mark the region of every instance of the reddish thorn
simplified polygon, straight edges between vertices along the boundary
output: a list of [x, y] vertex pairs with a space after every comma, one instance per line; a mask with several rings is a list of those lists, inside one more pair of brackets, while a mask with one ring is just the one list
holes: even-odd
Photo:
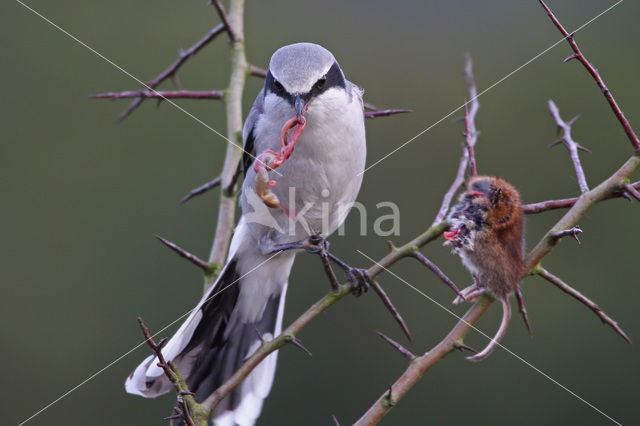
[[272, 187], [276, 185], [276, 181], [274, 180], [270, 180], [268, 183], [269, 186]]

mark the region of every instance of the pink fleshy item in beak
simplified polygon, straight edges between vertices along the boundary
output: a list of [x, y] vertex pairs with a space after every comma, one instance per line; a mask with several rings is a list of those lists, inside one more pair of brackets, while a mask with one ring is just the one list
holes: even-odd
[[455, 240], [457, 237], [459, 233], [459, 231], [458, 229], [454, 229], [450, 231], [445, 231], [443, 234], [443, 236], [446, 240], [451, 241]]

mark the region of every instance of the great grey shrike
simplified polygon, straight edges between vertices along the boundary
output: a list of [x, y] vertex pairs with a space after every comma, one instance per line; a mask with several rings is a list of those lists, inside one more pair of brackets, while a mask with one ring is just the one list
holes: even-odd
[[[362, 90], [347, 80], [333, 55], [323, 47], [310, 43], [297, 43], [280, 48], [272, 55], [264, 87], [258, 95], [244, 125], [243, 136], [245, 153], [242, 161], [245, 174], [240, 201], [243, 213], [233, 235], [227, 261], [217, 280], [162, 350], [166, 360], [176, 363], [197, 401], [201, 402], [230, 377], [233, 373], [261, 344], [259, 333], [267, 341], [281, 332], [285, 295], [296, 250], [282, 251], [273, 256], [274, 248], [307, 238], [316, 231], [327, 237], [342, 224], [360, 189], [366, 154], [366, 147]], [[277, 352], [266, 358], [242, 383], [217, 406], [213, 417], [216, 425], [253, 425], [271, 388], [275, 372]], [[267, 208], [256, 195], [257, 177], [254, 161], [266, 150], [279, 151], [282, 128], [293, 116], [304, 120], [306, 126], [291, 155], [277, 170], [269, 171], [269, 178], [276, 182], [271, 189], [283, 208]], [[149, 356], [129, 376], [125, 384], [127, 392], [147, 397], [155, 397], [173, 389], [154, 356]]]

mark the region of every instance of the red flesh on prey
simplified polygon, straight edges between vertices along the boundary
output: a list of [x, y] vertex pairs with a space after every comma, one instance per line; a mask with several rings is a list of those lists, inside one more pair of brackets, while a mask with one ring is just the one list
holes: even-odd
[[[293, 152], [296, 143], [304, 131], [306, 125], [306, 121], [303, 116], [297, 117], [294, 116], [286, 122], [281, 131], [280, 139], [281, 145], [281, 149], [278, 153], [268, 149], [258, 156], [254, 165], [254, 171], [258, 172], [262, 167], [268, 171], [274, 170], [286, 162]], [[289, 139], [288, 134], [291, 129], [294, 129]], [[271, 181], [270, 186], [276, 185], [274, 181]], [[265, 161], [266, 157], [271, 157], [271, 159]]]

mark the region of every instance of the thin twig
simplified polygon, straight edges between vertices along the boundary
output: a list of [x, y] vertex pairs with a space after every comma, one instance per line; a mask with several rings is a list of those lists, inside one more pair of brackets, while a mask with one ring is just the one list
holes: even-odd
[[640, 182], [638, 182], [634, 184], [625, 184], [624, 187], [626, 192], [635, 198], [639, 201], [640, 201], [640, 193], [636, 188], [636, 186], [640, 187]]
[[581, 51], [576, 42], [573, 33], [569, 34], [543, 0], [538, 0], [556, 27], [566, 38], [574, 53], [568, 60], [575, 59], [579, 60], [593, 78], [605, 97], [611, 108], [618, 119], [636, 152], [640, 152], [640, 140], [633, 130], [630, 124], [624, 115], [623, 111], [619, 107], [612, 94], [605, 84], [595, 67], [588, 61]]
[[471, 176], [477, 176], [477, 171], [474, 150], [479, 133], [476, 128], [475, 121], [479, 107], [477, 90], [473, 76], [473, 65], [471, 57], [468, 52], [465, 57], [465, 76], [469, 89], [470, 101], [465, 103], [465, 142], [469, 155], [469, 167]]
[[446, 216], [454, 196], [457, 191], [464, 182], [465, 178], [465, 171], [467, 170], [469, 157], [466, 145], [463, 145], [458, 168], [455, 179], [449, 189], [445, 194], [440, 208], [433, 222], [432, 226], [444, 220]]
[[198, 406], [194, 398], [187, 385], [181, 377], [174, 363], [167, 363], [162, 353], [162, 348], [165, 338], [156, 344], [148, 329], [144, 323], [141, 317], [138, 317], [138, 323], [146, 341], [154, 353], [158, 361], [157, 365], [164, 371], [165, 375], [172, 383], [178, 394], [178, 402], [180, 406], [180, 415], [188, 426], [196, 426], [191, 416], [192, 407]]
[[363, 102], [363, 106], [365, 110], [374, 111], [378, 111], [379, 109], [378, 107], [372, 104], [365, 102]]
[[531, 338], [533, 338], [533, 334], [530, 322], [528, 317], [528, 313], [524, 302], [523, 293], [520, 285], [517, 285], [515, 293], [518, 305], [519, 311], [521, 314], [526, 327]]
[[166, 246], [175, 252], [180, 256], [186, 259], [192, 263], [200, 268], [207, 273], [211, 272], [212, 269], [210, 264], [201, 259], [197, 256], [189, 252], [175, 244], [157, 235], [154, 236]]
[[400, 344], [382, 333], [378, 331], [375, 332], [384, 340], [397, 350], [406, 358], [410, 361], [416, 358], [416, 357], [412, 352], [405, 348]]
[[586, 193], [589, 189], [579, 156], [578, 151], [581, 150], [590, 152], [572, 139], [571, 128], [579, 116], [575, 117], [568, 122], [565, 122], [560, 115], [559, 110], [553, 100], [549, 100], [548, 103], [549, 109], [558, 127], [563, 133], [562, 137], [553, 143], [552, 146], [561, 143], [568, 149], [576, 174], [581, 193]]
[[221, 20], [225, 27], [231, 42], [236, 42], [236, 37], [232, 28], [228, 21], [226, 13], [224, 7], [219, 0], [210, 0], [209, 4], [213, 4], [217, 11]]
[[267, 70], [266, 70], [262, 68], [251, 65], [249, 69], [249, 72], [251, 76], [257, 76], [255, 77], [265, 78], [267, 74]]
[[540, 266], [537, 270], [538, 275], [539, 275], [559, 288], [559, 289], [573, 297], [582, 303], [590, 309], [601, 319], [603, 323], [607, 324], [613, 328], [617, 334], [630, 344], [632, 343], [630, 339], [622, 329], [618, 326], [617, 322], [611, 318], [595, 303], [581, 293], [564, 282], [559, 278]]
[[468, 153], [469, 175], [472, 177], [477, 176], [477, 168], [475, 160], [475, 154], [473, 146], [475, 144], [470, 142], [472, 139], [471, 134], [471, 126], [470, 122], [469, 111], [466, 104], [465, 105], [464, 116], [465, 130], [463, 134], [465, 138], [465, 147]]
[[[576, 204], [580, 197], [576, 197], [572, 198], [555, 200], [549, 200], [536, 203], [522, 205], [523, 213], [528, 214], [535, 214], [552, 210], [565, 208], [569, 208]], [[606, 196], [603, 200], [607, 200], [611, 199], [624, 197], [625, 191], [617, 190]], [[637, 191], [640, 187], [640, 180], [632, 184], [626, 184]], [[625, 184], [625, 190], [628, 190]]]
[[465, 178], [465, 173], [470, 163], [470, 153], [473, 158], [473, 167], [476, 168], [475, 163], [474, 147], [477, 141], [478, 132], [475, 126], [475, 120], [479, 107], [479, 103], [477, 100], [477, 90], [473, 76], [472, 59], [468, 53], [465, 58], [465, 79], [467, 83], [469, 91], [469, 100], [465, 106], [470, 105], [469, 112], [465, 111], [465, 143], [463, 146], [461, 155], [455, 179], [449, 189], [445, 194], [439, 210], [431, 226], [433, 226], [442, 221], [446, 216], [454, 196], [457, 191], [464, 182]]
[[446, 284], [453, 289], [456, 294], [464, 300], [466, 300], [456, 285], [444, 274], [440, 268], [427, 258], [419, 251], [416, 251], [411, 255], [433, 272], [439, 278]]
[[189, 200], [194, 197], [202, 194], [213, 188], [214, 188], [220, 185], [221, 181], [221, 177], [216, 177], [216, 178], [192, 190], [182, 199], [181, 198], [180, 204], [183, 204]]
[[379, 110], [367, 112], [364, 113], [365, 118], [374, 119], [372, 118], [387, 116], [404, 113], [408, 113], [412, 112], [412, 110], [402, 109], [388, 109], [386, 110]]
[[142, 98], [169, 99], [222, 99], [224, 94], [222, 91], [195, 91], [187, 90], [167, 91], [145, 90], [135, 91], [112, 92], [90, 95], [89, 98], [104, 99]]
[[577, 244], [581, 244], [579, 237], [578, 239], [578, 234], [584, 233], [583, 232], [578, 225], [577, 225], [573, 227], [573, 228], [565, 230], [554, 232], [551, 235], [551, 237], [558, 240], [566, 236], [571, 236], [579, 243]]
[[410, 342], [413, 343], [413, 339], [411, 334], [403, 318], [386, 293], [376, 280], [371, 280], [371, 284], [374, 290], [381, 300], [385, 306], [390, 312], [405, 334]]
[[[218, 35], [226, 29], [223, 23], [214, 28], [205, 36], [188, 49], [186, 51], [180, 52], [178, 59], [166, 69], [156, 77], [146, 83], [147, 88], [154, 89], [165, 80], [174, 76], [178, 70], [186, 61], [197, 53]], [[133, 101], [127, 109], [119, 116], [118, 121], [121, 121], [128, 117], [143, 101], [145, 97], [139, 97]]]

